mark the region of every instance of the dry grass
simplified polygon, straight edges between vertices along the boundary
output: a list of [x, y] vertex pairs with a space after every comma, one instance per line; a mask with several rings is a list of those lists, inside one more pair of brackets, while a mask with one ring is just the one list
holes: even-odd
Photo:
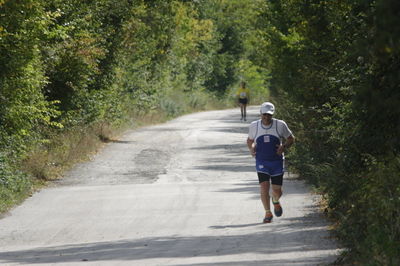
[[144, 126], [165, 122], [168, 118], [158, 112], [152, 111], [147, 114], [142, 115], [138, 115], [131, 121], [127, 121], [124, 125], [117, 127], [113, 127], [108, 124], [100, 123], [87, 128], [81, 127], [65, 131], [54, 135], [49, 138], [48, 142], [42, 145], [32, 152], [23, 162], [20, 169], [35, 179], [41, 187], [44, 181], [49, 181], [61, 178], [65, 172], [77, 163], [89, 160], [92, 156], [98, 152], [110, 141], [117, 140], [122, 133], [129, 128], [138, 128]]
[[86, 129], [82, 128], [77, 128], [72, 130], [66, 131], [49, 139], [49, 142], [39, 147], [28, 156], [24, 161], [22, 168], [23, 171], [38, 180], [52, 180], [60, 178], [65, 170], [69, 169], [70, 167], [78, 162], [84, 161], [90, 158], [90, 155], [96, 152], [104, 145], [104, 141], [102, 141], [104, 134], [98, 134], [98, 128], [93, 128]]
[[196, 104], [190, 103], [187, 108], [183, 108], [181, 113], [176, 113], [172, 115], [166, 111], [159, 108], [150, 110], [145, 113], [141, 110], [136, 113], [131, 114], [130, 119], [118, 126], [112, 126], [106, 123], [100, 123], [90, 126], [82, 126], [48, 133], [48, 140], [30, 153], [26, 157], [21, 163], [19, 170], [26, 174], [28, 179], [26, 188], [15, 191], [0, 191], [0, 197], [6, 198], [0, 205], [0, 214], [19, 204], [32, 193], [45, 187], [52, 181], [62, 178], [65, 172], [72, 168], [76, 163], [87, 161], [103, 148], [109, 142], [118, 140], [122, 133], [129, 129], [152, 125], [162, 123], [177, 116], [187, 113], [203, 110], [226, 108], [226, 106], [212, 97], [207, 97], [200, 94], [195, 97]]

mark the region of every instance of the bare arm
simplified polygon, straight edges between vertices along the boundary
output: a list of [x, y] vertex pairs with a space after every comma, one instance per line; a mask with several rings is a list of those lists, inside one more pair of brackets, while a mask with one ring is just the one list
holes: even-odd
[[256, 153], [255, 149], [255, 145], [254, 140], [248, 138], [247, 141], [247, 145], [250, 152], [253, 157], [254, 157]]
[[281, 155], [284, 151], [284, 150], [289, 148], [295, 141], [295, 137], [294, 136], [290, 136], [286, 139], [285, 144], [281, 145], [279, 145], [277, 152], [278, 155]]

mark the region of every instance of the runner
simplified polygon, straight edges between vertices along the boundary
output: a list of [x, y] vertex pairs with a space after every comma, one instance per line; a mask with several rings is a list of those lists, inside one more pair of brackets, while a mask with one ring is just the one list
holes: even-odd
[[[247, 142], [248, 147], [252, 156], [256, 158], [256, 166], [260, 187], [261, 200], [265, 210], [265, 214], [264, 223], [271, 223], [273, 216], [270, 209], [270, 182], [272, 185], [272, 202], [274, 206], [274, 214], [279, 217], [283, 214], [283, 209], [279, 201], [282, 194], [282, 186], [284, 170], [283, 171], [284, 157], [283, 152], [293, 144], [295, 139], [291, 131], [283, 120], [279, 120], [272, 117], [275, 111], [274, 105], [270, 102], [266, 102], [261, 105], [260, 111], [261, 115], [261, 119], [252, 122], [249, 127], [249, 132]], [[286, 140], [283, 145], [282, 140]]]
[[250, 92], [248, 88], [246, 88], [246, 83], [242, 81], [238, 90], [237, 93], [238, 102], [240, 107], [241, 113], [241, 120], [247, 121], [246, 120], [246, 107], [249, 102], [250, 98]]

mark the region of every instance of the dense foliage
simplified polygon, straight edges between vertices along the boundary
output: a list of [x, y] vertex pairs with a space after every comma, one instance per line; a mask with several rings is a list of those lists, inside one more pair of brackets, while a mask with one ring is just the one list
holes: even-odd
[[6, 200], [0, 202], [0, 212], [13, 203], [13, 194], [27, 194], [31, 180], [26, 173], [43, 180], [53, 177], [50, 169], [73, 161], [76, 154], [85, 153], [84, 146], [91, 146], [93, 136], [107, 141], [109, 128], [131, 124], [136, 118], [153, 113], [171, 117], [193, 110], [204, 109], [213, 102], [225, 104], [232, 100], [232, 89], [244, 78], [254, 90], [253, 99], [264, 96], [266, 89], [263, 82], [262, 68], [257, 67], [248, 60], [251, 36], [247, 30], [254, 15], [257, 1], [247, 1], [206, 0], [202, 1], [126, 0], [117, 1], [111, 0], [82, 1], [78, 0], [0, 0], [0, 196]]
[[295, 150], [291, 155], [291, 162], [304, 178], [321, 189], [327, 199], [328, 209], [338, 222], [338, 234], [350, 251], [349, 258], [364, 265], [400, 265], [400, 259], [400, 174], [400, 140], [400, 88], [400, 26], [399, 21], [400, 5], [393, 0], [327, 1], [316, 0], [306, 1], [293, 0], [289, 1], [269, 1], [264, 6], [258, 21], [261, 42], [259, 46], [265, 63], [272, 73], [271, 87], [282, 116], [292, 125], [298, 140]]
[[[399, 135], [400, 131], [400, 26], [399, 22], [400, 6], [395, 0], [357, 0], [353, 1], [293, 0], [170, 0], [86, 0], [0, 0], [0, 212], [30, 192], [32, 178], [23, 171], [25, 164], [49, 166], [71, 159], [71, 146], [82, 147], [82, 137], [92, 131], [104, 140], [106, 128], [126, 123], [139, 115], [162, 112], [171, 117], [192, 110], [204, 109], [212, 99], [231, 99], [239, 80], [246, 80], [252, 90], [252, 99], [267, 100], [269, 87], [280, 116], [286, 120], [294, 131], [298, 141], [290, 154], [291, 165], [308, 181], [318, 187], [325, 197], [329, 213], [337, 222], [338, 235], [349, 251], [350, 262], [375, 265], [400, 265], [400, 181]], [[41, 169], [29, 172], [37, 178], [49, 178]], [[44, 159], [31, 162], [25, 160], [39, 151]], [[72, 136], [68, 143], [63, 133]], [[58, 153], [49, 154], [55, 146]]]

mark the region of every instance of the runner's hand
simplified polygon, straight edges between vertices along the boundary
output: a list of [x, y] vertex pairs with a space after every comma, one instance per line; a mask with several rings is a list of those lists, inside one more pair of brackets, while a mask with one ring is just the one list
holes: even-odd
[[254, 158], [256, 154], [256, 150], [255, 145], [252, 145], [251, 149], [250, 147], [250, 153]]
[[277, 149], [278, 147], [277, 152], [278, 155], [282, 155], [282, 153], [283, 153], [285, 148], [284, 145], [277, 145]]

